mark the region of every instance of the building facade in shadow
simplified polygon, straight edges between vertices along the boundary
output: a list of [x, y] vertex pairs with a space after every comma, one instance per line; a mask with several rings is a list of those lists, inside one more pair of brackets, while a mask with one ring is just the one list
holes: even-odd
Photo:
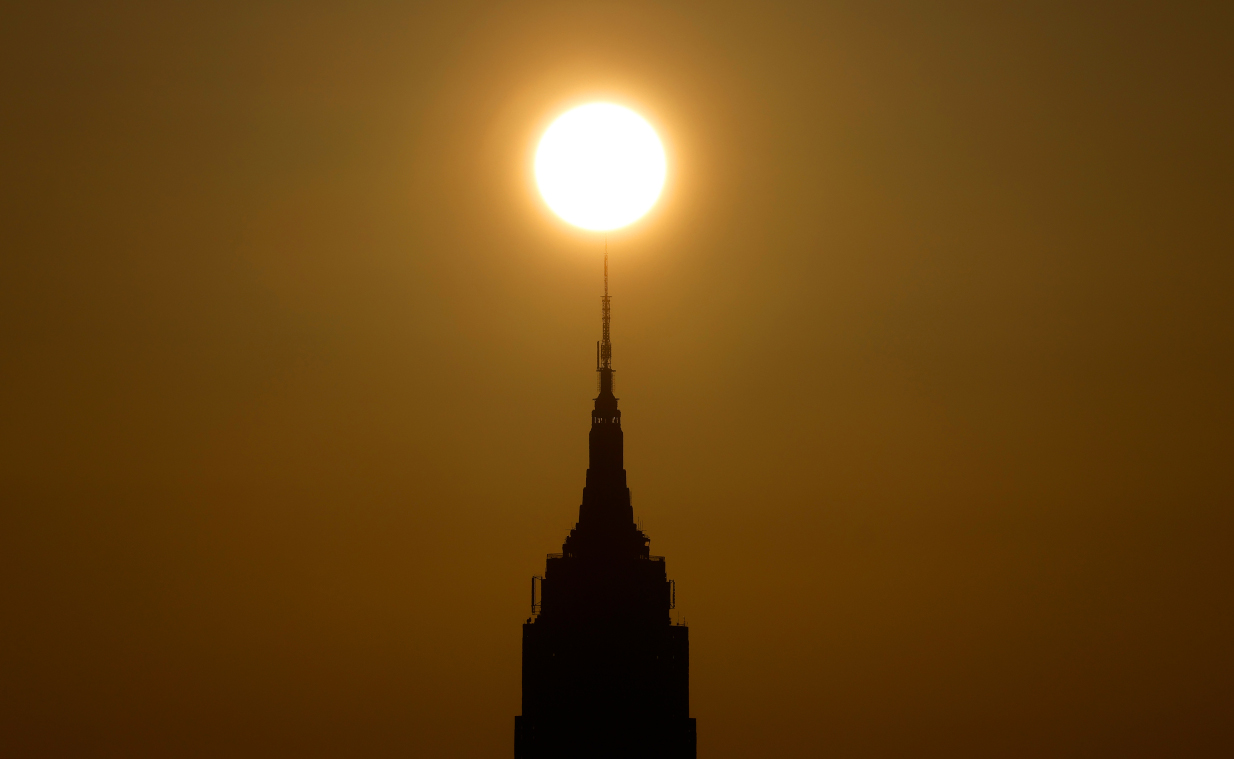
[[532, 580], [532, 617], [523, 626], [522, 667], [522, 715], [515, 718], [515, 759], [600, 759], [635, 757], [642, 759], [695, 759], [695, 720], [689, 716], [689, 664], [688, 627], [671, 623], [670, 610], [675, 602], [675, 587], [667, 578], [664, 557], [650, 555], [649, 538], [635, 525], [623, 459], [623, 436], [611, 365], [610, 316], [605, 260], [605, 294], [602, 300], [602, 337], [597, 356], [600, 390], [593, 409], [589, 439], [589, 465], [577, 524], [566, 539], [561, 553], [549, 554], [545, 574]]

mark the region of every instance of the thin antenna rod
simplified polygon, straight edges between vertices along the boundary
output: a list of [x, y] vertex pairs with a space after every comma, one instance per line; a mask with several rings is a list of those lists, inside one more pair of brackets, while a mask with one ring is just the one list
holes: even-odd
[[604, 242], [604, 295], [602, 299], [602, 340], [600, 348], [600, 370], [611, 370], [610, 314], [610, 299], [608, 287], [608, 258], [607, 235], [605, 235]]

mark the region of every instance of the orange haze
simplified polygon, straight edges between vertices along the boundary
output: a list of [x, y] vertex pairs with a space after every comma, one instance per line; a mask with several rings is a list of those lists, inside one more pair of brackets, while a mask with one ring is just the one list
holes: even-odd
[[510, 757], [519, 697], [520, 624], [528, 615], [528, 583], [575, 521], [583, 482], [601, 286], [600, 239], [557, 221], [536, 195], [529, 167], [538, 133], [567, 106], [599, 98], [634, 106], [664, 138], [671, 171], [662, 201], [637, 225], [612, 235], [613, 342], [635, 511], [677, 582], [679, 609], [692, 628], [692, 702], [703, 759], [851, 757], [1197, 757], [1234, 755], [1234, 228], [1233, 7], [1227, 3], [919, 2], [29, 3], [5, 13], [3, 42], [0, 488], [0, 754], [9, 757]]

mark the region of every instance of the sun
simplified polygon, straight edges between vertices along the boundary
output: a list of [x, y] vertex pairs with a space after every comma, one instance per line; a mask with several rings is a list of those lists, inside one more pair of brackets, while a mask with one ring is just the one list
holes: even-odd
[[541, 138], [535, 157], [535, 173], [537, 184], [548, 206], [566, 222], [588, 230], [603, 231], [626, 226], [643, 216], [659, 199], [666, 175], [666, 158], [660, 139], [649, 123], [631, 109], [608, 103], [592, 103], [572, 109], [556, 119]]

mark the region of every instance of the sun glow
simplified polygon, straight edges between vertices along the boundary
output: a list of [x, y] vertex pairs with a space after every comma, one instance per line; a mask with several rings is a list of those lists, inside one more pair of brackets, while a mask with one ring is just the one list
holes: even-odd
[[626, 226], [644, 215], [659, 198], [666, 175], [665, 153], [657, 134], [647, 121], [629, 109], [609, 103], [592, 103], [575, 108], [560, 116], [546, 131], [539, 144], [535, 159], [535, 174], [538, 186], [548, 206], [568, 223], [590, 230], [603, 231]]

